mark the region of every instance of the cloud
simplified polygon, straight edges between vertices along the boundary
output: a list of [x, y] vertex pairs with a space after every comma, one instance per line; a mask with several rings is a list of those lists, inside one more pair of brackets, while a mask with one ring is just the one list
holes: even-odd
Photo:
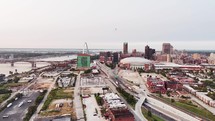
[[[143, 48], [147, 44], [152, 45], [154, 48], [159, 49], [161, 44], [166, 41], [174, 43], [175, 47], [182, 49], [214, 49], [210, 46], [215, 42], [215, 16], [214, 18], [215, 10], [215, 1], [209, 1], [191, 0], [189, 1], [171, 0], [153, 1], [143, 0], [132, 1], [128, 0], [110, 0], [106, 1], [100, 0], [66, 0], [62, 1], [54, 0], [39, 0], [33, 1], [25, 0], [21, 1], [15, 0], [13, 2], [6, 0], [1, 0], [0, 3], [0, 40], [2, 48], [9, 48], [14, 47], [18, 48], [29, 47], [37, 48], [41, 47], [46, 48], [82, 48], [83, 43], [86, 41], [94, 48], [120, 48], [123, 41], [127, 41], [135, 48]], [[195, 44], [195, 46], [182, 46], [186, 43], [198, 42], [199, 45]], [[205, 41], [210, 44], [206, 45]]]

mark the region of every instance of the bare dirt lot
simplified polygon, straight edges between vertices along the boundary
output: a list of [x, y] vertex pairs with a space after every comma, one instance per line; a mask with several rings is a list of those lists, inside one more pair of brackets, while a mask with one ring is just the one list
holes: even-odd
[[[41, 113], [42, 116], [60, 116], [66, 114], [72, 114], [70, 115], [75, 116], [75, 113], [72, 107], [73, 107], [72, 104], [72, 100], [68, 99], [60, 99], [58, 100], [53, 100], [51, 104], [50, 104], [48, 108], [45, 112]], [[56, 107], [57, 104], [59, 104], [61, 103], [64, 105], [60, 108]]]
[[41, 111], [40, 115], [43, 117], [49, 116], [54, 117], [52, 116], [57, 116], [68, 115], [68, 114], [72, 116], [73, 119], [75, 119], [75, 115], [76, 117], [73, 107], [73, 90], [74, 92], [73, 88], [61, 89], [63, 88], [55, 88], [57, 89], [53, 89], [50, 93], [48, 97], [48, 98], [45, 103], [48, 107], [43, 111]]
[[53, 80], [54, 79], [46, 78], [38, 78], [35, 83], [35, 84], [30, 87], [30, 89], [38, 90], [43, 89], [48, 89], [51, 84], [52, 84]]

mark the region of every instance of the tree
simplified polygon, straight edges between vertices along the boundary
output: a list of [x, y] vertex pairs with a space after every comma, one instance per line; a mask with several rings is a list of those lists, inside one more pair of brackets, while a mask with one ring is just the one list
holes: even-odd
[[8, 72], [10, 73], [8, 74], [13, 75], [13, 72], [11, 71]]
[[16, 75], [18, 72], [16, 68], [15, 71]]
[[170, 91], [167, 91], [166, 93], [169, 98], [170, 96]]
[[152, 117], [152, 114], [150, 110], [148, 110], [147, 115], [150, 117]]
[[171, 102], [174, 103], [176, 101], [173, 99], [171, 99]]
[[15, 83], [19, 83], [17, 82], [21, 79], [19, 77], [15, 76], [13, 80]]
[[157, 92], [159, 93], [159, 97], [162, 97], [161, 91]]
[[201, 91], [203, 92], [207, 92], [207, 87], [203, 87]]
[[93, 72], [92, 71], [92, 69], [89, 69], [83, 72], [86, 74]]

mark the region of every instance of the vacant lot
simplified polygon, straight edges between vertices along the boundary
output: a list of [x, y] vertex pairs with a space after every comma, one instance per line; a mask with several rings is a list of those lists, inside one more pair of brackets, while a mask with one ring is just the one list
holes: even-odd
[[[58, 99], [60, 100], [54, 100], [52, 101], [47, 109], [48, 110], [46, 110], [40, 114], [43, 116], [58, 116], [66, 114], [71, 114], [72, 116], [74, 115], [75, 117], [75, 115], [74, 111], [72, 107], [73, 107], [72, 102], [72, 100], [70, 99], [64, 99], [66, 100], [62, 99]], [[63, 105], [61, 108], [57, 108], [56, 105], [60, 103], [64, 104]]]
[[[71, 88], [64, 89], [60, 88], [56, 88], [58, 89], [53, 89], [48, 96], [48, 97], [44, 104], [42, 108], [41, 115], [44, 116], [59, 116], [65, 114], [71, 114], [72, 116], [76, 116], [75, 115], [73, 108], [72, 102], [73, 98], [73, 89]], [[62, 107], [55, 106], [60, 104], [64, 104], [63, 105]]]

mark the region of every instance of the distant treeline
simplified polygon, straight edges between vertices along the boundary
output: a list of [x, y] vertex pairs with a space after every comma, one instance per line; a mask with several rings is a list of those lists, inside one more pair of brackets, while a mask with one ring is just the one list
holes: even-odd
[[203, 54], [209, 56], [211, 52], [212, 53], [215, 53], [215, 50], [185, 50], [187, 53], [192, 54], [196, 53]]

